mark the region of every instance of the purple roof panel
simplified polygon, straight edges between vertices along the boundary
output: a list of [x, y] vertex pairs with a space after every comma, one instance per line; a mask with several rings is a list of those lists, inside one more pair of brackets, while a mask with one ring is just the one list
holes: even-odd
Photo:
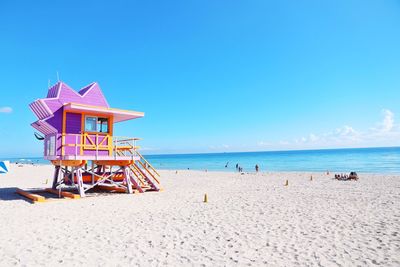
[[60, 88], [60, 84], [62, 83], [57, 83], [48, 90], [47, 98], [56, 98], [58, 94]]
[[92, 86], [96, 84], [94, 81], [93, 83], [92, 83], [87, 86], [82, 88], [79, 92], [80, 95], [84, 95]]
[[48, 90], [47, 98], [37, 100], [29, 105], [32, 110], [39, 120], [32, 124], [33, 127], [44, 134], [51, 133], [60, 129], [62, 117], [62, 109], [64, 104], [70, 103], [74, 103], [87, 105], [104, 107], [109, 108], [109, 106], [98, 84], [94, 82], [77, 92], [63, 82], [59, 82]]

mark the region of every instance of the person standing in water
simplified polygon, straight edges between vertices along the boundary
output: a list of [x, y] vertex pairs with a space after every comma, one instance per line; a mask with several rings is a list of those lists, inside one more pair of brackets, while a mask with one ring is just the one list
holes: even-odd
[[257, 172], [259, 172], [259, 167], [257, 163], [255, 166], [256, 173]]

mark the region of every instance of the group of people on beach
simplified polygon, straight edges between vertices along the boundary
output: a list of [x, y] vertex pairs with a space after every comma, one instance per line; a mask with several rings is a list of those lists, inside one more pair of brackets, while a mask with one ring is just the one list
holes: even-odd
[[350, 172], [350, 174], [349, 175], [341, 173], [342, 174], [335, 174], [335, 179], [340, 180], [358, 180], [358, 176], [356, 172]]
[[[237, 162], [236, 167], [236, 171], [240, 172], [241, 174], [243, 171], [243, 169]], [[257, 163], [255, 166], [255, 171], [258, 172], [259, 172], [259, 166]]]
[[236, 166], [236, 170], [241, 173], [242, 171], [243, 173], [243, 168], [240, 166], [239, 165], [237, 162]]

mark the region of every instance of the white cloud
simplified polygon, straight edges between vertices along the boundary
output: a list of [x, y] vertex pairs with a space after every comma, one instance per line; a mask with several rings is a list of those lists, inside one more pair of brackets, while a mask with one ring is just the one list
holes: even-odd
[[387, 109], [383, 109], [382, 112], [384, 116], [383, 123], [382, 121], [381, 127], [382, 125], [382, 130], [383, 132], [387, 132], [391, 131], [394, 127], [394, 113]]
[[354, 136], [359, 135], [357, 134], [359, 133], [350, 126], [346, 125], [344, 126], [336, 129], [335, 134], [339, 136], [345, 137]]
[[[352, 126], [345, 125], [329, 132], [318, 134], [311, 133], [306, 137], [298, 137], [293, 139], [293, 143], [287, 140], [283, 140], [276, 143], [269, 143], [269, 146], [274, 147], [289, 147], [295, 149], [320, 148], [339, 147], [353, 147], [376, 146], [386, 146], [400, 145], [400, 125], [396, 124], [394, 118], [395, 117], [393, 112], [387, 109], [383, 109], [382, 112], [383, 118], [381, 122], [377, 123], [377, 127], [368, 129], [364, 131], [355, 130]], [[258, 145], [263, 146], [264, 142], [259, 142]]]
[[259, 141], [258, 144], [258, 146], [269, 146], [273, 144], [274, 143], [263, 141]]
[[383, 109], [382, 112], [383, 118], [381, 122], [377, 123], [375, 127], [370, 128], [371, 133], [375, 136], [376, 135], [384, 135], [391, 132], [392, 130], [396, 130], [394, 118], [394, 113], [391, 111], [387, 109]]
[[319, 138], [316, 135], [312, 134], [311, 134], [307, 137], [301, 137], [300, 139], [296, 139], [295, 142], [298, 143], [309, 143], [314, 142]]
[[11, 107], [0, 107], [0, 113], [11, 113], [13, 111]]
[[313, 134], [310, 134], [309, 137], [310, 142], [315, 142], [319, 140], [319, 137]]

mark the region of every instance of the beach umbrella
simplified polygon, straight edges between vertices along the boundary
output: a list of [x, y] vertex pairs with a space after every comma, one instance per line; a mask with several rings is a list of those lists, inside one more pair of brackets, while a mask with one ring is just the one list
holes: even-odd
[[0, 161], [0, 174], [3, 174], [8, 173], [9, 167], [9, 161]]

